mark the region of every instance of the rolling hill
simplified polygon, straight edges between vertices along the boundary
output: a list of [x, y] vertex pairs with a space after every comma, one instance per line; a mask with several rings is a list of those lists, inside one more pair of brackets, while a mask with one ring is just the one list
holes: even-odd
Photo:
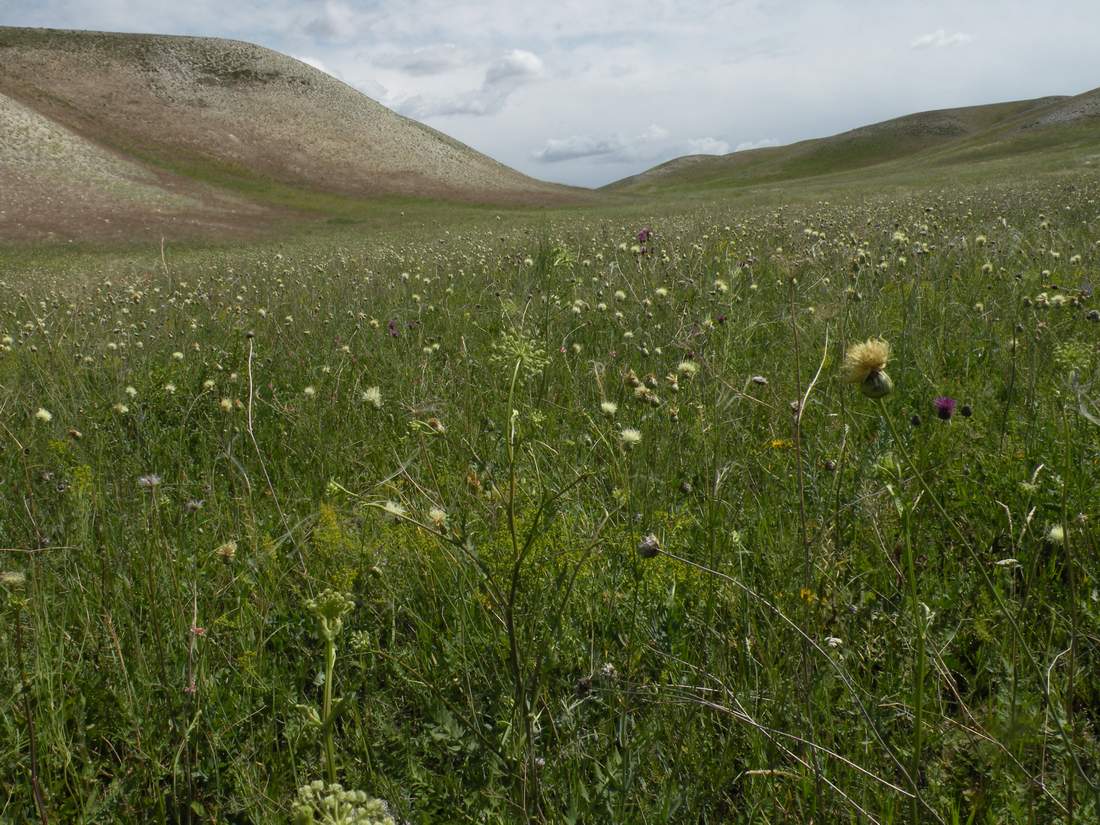
[[604, 187], [607, 191], [654, 194], [666, 191], [745, 187], [863, 170], [877, 173], [906, 168], [917, 169], [1020, 155], [1041, 150], [1063, 150], [1073, 146], [1100, 147], [1100, 88], [1074, 97], [1059, 96], [913, 114], [862, 127], [829, 137], [723, 155], [693, 155], [678, 158]]
[[397, 114], [345, 84], [290, 57], [256, 45], [219, 39], [11, 28], [0, 30], [0, 236], [128, 234], [167, 226], [198, 231], [259, 227], [274, 215], [334, 199], [394, 196], [502, 204], [543, 204], [578, 200], [581, 192], [531, 179], [424, 125]]

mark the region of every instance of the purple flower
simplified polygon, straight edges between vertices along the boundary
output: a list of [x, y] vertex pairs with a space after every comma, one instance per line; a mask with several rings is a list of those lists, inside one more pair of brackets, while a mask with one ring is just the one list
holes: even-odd
[[643, 244], [647, 243], [652, 236], [652, 230], [647, 227], [640, 230], [637, 235], [637, 239], [639, 244]]
[[399, 334], [398, 324], [396, 320], [391, 319], [388, 323], [387, 328], [388, 328], [388, 332], [391, 337], [398, 337], [400, 333]]
[[936, 410], [938, 417], [942, 420], [947, 421], [951, 419], [954, 413], [957, 403], [955, 399], [947, 396], [941, 396], [934, 399], [933, 404]]

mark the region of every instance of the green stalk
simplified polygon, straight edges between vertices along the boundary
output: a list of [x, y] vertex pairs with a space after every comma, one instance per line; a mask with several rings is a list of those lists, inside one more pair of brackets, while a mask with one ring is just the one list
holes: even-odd
[[[904, 519], [904, 538], [905, 560], [910, 589], [910, 599], [913, 621], [916, 634], [916, 660], [913, 678], [914, 726], [912, 764], [911, 772], [914, 783], [919, 783], [921, 775], [923, 720], [923, 704], [925, 661], [924, 623], [919, 598], [919, 589], [912, 543], [912, 508], [906, 507]], [[920, 825], [923, 811], [915, 795], [911, 802], [912, 820], [916, 825]]]
[[322, 723], [326, 763], [326, 770], [329, 783], [334, 785], [336, 778], [335, 747], [334, 748], [332, 709], [333, 699], [333, 685], [336, 656], [336, 649], [335, 640], [330, 636], [326, 636], [326, 672], [323, 696]]

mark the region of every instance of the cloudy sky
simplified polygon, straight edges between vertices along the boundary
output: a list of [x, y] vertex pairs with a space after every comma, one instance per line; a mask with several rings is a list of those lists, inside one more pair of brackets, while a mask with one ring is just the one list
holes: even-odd
[[420, 119], [507, 164], [539, 178], [589, 186], [601, 185], [685, 153], [722, 153], [824, 135], [914, 111], [1085, 91], [1100, 86], [1099, 0], [793, 0], [655, 0], [639, 4], [608, 0], [485, 0], [475, 3], [452, 0], [0, 0], [0, 24], [220, 36], [252, 41], [292, 55], [326, 71], [403, 114]]

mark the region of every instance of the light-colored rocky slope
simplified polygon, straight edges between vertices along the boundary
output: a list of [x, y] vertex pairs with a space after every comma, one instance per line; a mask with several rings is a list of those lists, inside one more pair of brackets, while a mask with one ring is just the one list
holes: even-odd
[[17, 186], [26, 212], [47, 215], [63, 201], [86, 202], [96, 216], [112, 219], [112, 210], [140, 210], [215, 215], [251, 211], [245, 203], [257, 187], [274, 183], [307, 191], [357, 197], [400, 195], [499, 203], [552, 203], [576, 200], [581, 193], [531, 179], [421, 124], [398, 115], [345, 84], [290, 57], [256, 45], [222, 39], [5, 28], [0, 28], [0, 180], [7, 189], [0, 207], [9, 211]]

